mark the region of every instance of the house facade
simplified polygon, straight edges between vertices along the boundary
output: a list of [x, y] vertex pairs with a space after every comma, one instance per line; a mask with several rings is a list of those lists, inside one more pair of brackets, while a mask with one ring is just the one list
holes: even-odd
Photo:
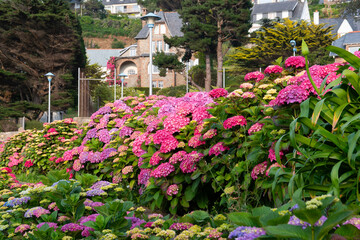
[[[127, 82], [127, 86], [132, 87], [149, 87], [150, 82], [149, 77], [150, 69], [149, 65], [150, 61], [149, 54], [150, 49], [149, 30], [150, 30], [143, 21], [143, 27], [136, 37], [137, 43], [122, 50], [116, 59], [116, 64], [117, 72], [126, 74], [129, 76], [124, 80]], [[156, 21], [153, 29], [152, 44], [153, 53], [162, 51], [168, 54], [177, 54], [180, 60], [185, 50], [172, 47], [171, 49], [164, 41], [164, 36], [170, 37], [177, 36], [183, 36], [183, 33], [181, 32], [182, 22], [178, 13], [176, 12], [163, 12], [161, 11], [156, 14], [162, 19]], [[160, 77], [158, 68], [153, 65], [152, 83], [153, 87], [157, 87], [162, 88], [187, 84], [183, 73], [178, 73], [169, 69], [165, 77]], [[196, 60], [190, 60], [190, 66], [198, 64]]]
[[301, 20], [310, 21], [310, 15], [307, 0], [292, 0], [288, 1], [266, 0], [256, 0], [252, 3], [254, 4], [251, 15], [252, 26], [248, 32], [252, 32], [258, 30], [261, 26], [261, 19], [274, 19], [279, 18], [281, 19], [288, 18], [291, 20]]
[[103, 5], [105, 6], [105, 10], [109, 11], [113, 14], [117, 14], [121, 13], [123, 14], [127, 14], [132, 17], [140, 17], [141, 15], [142, 10], [141, 6], [137, 3], [137, 0], [102, 0]]

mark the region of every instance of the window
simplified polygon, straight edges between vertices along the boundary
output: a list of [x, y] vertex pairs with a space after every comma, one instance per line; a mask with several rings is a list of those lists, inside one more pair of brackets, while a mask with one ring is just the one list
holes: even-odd
[[359, 50], [360, 46], [352, 46], [354, 47], [349, 47], [348, 50], [349, 52], [354, 53], [354, 52]]
[[128, 75], [135, 75], [136, 73], [134, 69], [129, 69], [128, 71]]
[[262, 13], [258, 13], [257, 15], [256, 13], [256, 19], [257, 21], [262, 19], [263, 18]]
[[282, 11], [282, 18], [288, 18], [289, 16], [289, 12], [287, 11]]
[[152, 51], [153, 53], [156, 52], [155, 43], [155, 41], [153, 41], [152, 44]]
[[124, 12], [127, 12], [127, 6], [124, 6]]
[[130, 47], [130, 56], [136, 56], [136, 48], [132, 47], [131, 49]]
[[165, 24], [161, 24], [160, 27], [160, 32], [161, 34], [165, 34], [166, 33], [166, 29]]
[[158, 81], [158, 86], [159, 88], [163, 88], [164, 86], [163, 85], [163, 81]]
[[157, 51], [160, 51], [158, 52], [162, 51], [162, 41], [157, 41]]
[[155, 25], [154, 32], [154, 34], [159, 34], [159, 25]]
[[276, 12], [270, 12], [272, 13], [268, 13], [268, 19], [275, 19], [276, 17]]
[[165, 43], [164, 50], [164, 52], [169, 52], [169, 45]]
[[157, 81], [153, 81], [152, 83], [152, 87], [155, 88], [157, 87]]
[[[155, 74], [159, 74], [160, 72], [157, 66], [153, 65], [153, 69], [152, 73]], [[150, 75], [150, 64], [148, 64], [148, 72]]]

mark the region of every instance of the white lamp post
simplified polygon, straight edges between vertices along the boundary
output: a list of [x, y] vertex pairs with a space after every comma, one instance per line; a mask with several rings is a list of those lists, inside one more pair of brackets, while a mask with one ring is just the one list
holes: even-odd
[[52, 79], [55, 75], [50, 72], [44, 75], [47, 77], [47, 78], [49, 82], [49, 87], [48, 92], [49, 90], [48, 99], [48, 123], [52, 122], [51, 121], [51, 117], [49, 116], [51, 116], [50, 112], [51, 100], [51, 81]]
[[152, 13], [150, 13], [146, 15], [142, 17], [141, 16], [141, 20], [143, 20], [147, 21], [147, 25], [149, 29], [150, 33], [150, 52], [149, 56], [150, 58], [150, 62], [149, 83], [149, 96], [152, 95], [152, 50], [153, 52], [152, 45], [152, 30], [154, 26], [156, 20], [160, 20], [162, 18]]
[[127, 76], [125, 73], [122, 73], [118, 75], [120, 77], [121, 81], [121, 98], [123, 98], [123, 87], [124, 81]]

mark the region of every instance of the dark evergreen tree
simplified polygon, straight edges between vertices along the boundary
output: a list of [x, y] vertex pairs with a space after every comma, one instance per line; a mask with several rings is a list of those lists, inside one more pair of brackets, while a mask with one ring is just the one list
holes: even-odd
[[87, 1], [83, 3], [84, 8], [82, 11], [82, 15], [85, 16], [90, 16], [94, 18], [98, 18], [102, 19], [106, 18], [107, 13], [103, 4], [101, 0], [87, 0]]
[[[56, 76], [52, 83], [52, 109], [57, 110], [64, 110], [75, 103], [75, 97], [77, 85], [77, 80], [76, 76], [78, 67], [84, 67], [86, 60], [85, 50], [81, 36], [81, 27], [75, 15], [70, 11], [68, 1], [62, 0], [5, 0], [0, 2], [0, 96], [8, 96], [4, 99], [0, 99], [2, 106], [7, 106], [14, 102], [21, 101], [26, 101], [37, 106], [46, 105], [48, 90], [48, 82], [44, 76], [48, 72], [53, 72]], [[36, 118], [37, 111], [23, 112], [30, 118]]]

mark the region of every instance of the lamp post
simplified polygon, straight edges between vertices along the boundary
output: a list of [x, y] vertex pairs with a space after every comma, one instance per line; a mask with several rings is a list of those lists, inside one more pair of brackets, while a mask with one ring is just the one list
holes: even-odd
[[45, 74], [45, 78], [46, 76], [49, 82], [49, 86], [48, 93], [49, 91], [48, 98], [48, 123], [52, 122], [51, 121], [51, 117], [49, 116], [51, 116], [50, 112], [51, 106], [50, 108], [51, 104], [51, 81], [52, 79], [55, 75], [53, 73], [49, 72], [50, 73]]
[[147, 25], [149, 29], [150, 33], [150, 53], [149, 55], [150, 61], [149, 84], [149, 96], [152, 95], [152, 50], [153, 52], [152, 45], [152, 30], [154, 26], [156, 20], [160, 20], [162, 18], [153, 13], [149, 13], [141, 18], [142, 21], [143, 20], [147, 21]]
[[118, 75], [120, 77], [121, 81], [121, 98], [123, 98], [123, 89], [124, 79], [128, 76], [124, 73], [122, 73]]
[[293, 48], [293, 55], [294, 57], [297, 50], [296, 47], [296, 41], [295, 40], [291, 40], [290, 43]]

